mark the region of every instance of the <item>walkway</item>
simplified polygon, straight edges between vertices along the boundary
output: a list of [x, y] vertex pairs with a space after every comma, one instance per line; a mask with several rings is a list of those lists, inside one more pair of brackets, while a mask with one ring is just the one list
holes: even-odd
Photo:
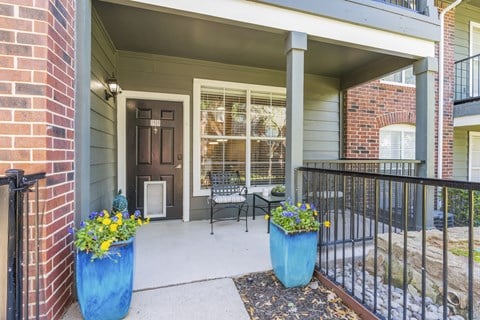
[[[153, 222], [139, 230], [136, 240], [134, 290], [131, 309], [126, 319], [158, 319], [233, 320], [250, 319], [231, 278], [239, 275], [271, 269], [266, 221], [260, 216], [255, 221], [249, 220], [249, 232], [245, 232], [244, 222], [227, 221], [214, 223], [215, 234], [210, 236], [210, 226], [208, 221], [195, 221], [186, 223], [179, 221], [165, 221]], [[77, 304], [73, 304], [63, 319], [68, 320], [81, 319]]]

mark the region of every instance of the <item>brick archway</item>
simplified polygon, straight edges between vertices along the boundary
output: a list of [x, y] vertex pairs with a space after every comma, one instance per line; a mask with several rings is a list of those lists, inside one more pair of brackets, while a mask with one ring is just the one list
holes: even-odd
[[390, 113], [376, 117], [376, 125], [378, 130], [384, 127], [389, 125], [400, 124], [410, 124], [415, 125], [416, 123], [416, 117], [414, 112], [408, 111], [404, 111], [402, 112], [398, 112]]

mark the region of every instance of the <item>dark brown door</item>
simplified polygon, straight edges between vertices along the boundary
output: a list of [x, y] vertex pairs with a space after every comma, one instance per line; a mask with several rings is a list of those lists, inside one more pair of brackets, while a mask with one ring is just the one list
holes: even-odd
[[138, 99], [127, 99], [126, 108], [127, 116], [126, 120], [127, 126], [126, 138], [127, 142], [127, 197], [130, 211], [138, 209], [143, 213], [144, 201], [144, 181], [166, 181], [166, 219], [182, 219], [182, 202], [183, 196], [182, 192], [183, 170], [182, 166], [183, 162], [183, 106], [181, 102], [175, 102]]

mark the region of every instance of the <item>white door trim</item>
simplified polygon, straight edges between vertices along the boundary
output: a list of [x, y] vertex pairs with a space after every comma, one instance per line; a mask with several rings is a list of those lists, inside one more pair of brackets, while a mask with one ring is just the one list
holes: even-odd
[[183, 102], [183, 161], [182, 165], [183, 171], [183, 221], [190, 221], [190, 131], [190, 95], [169, 94], [154, 92], [132, 91], [127, 90], [120, 93], [117, 97], [117, 140], [118, 151], [117, 155], [118, 159], [118, 187], [126, 191], [126, 156], [127, 152], [126, 143], [126, 101], [128, 98], [137, 99], [144, 99], [168, 101]]
[[468, 181], [473, 181], [472, 178], [472, 169], [474, 169], [472, 166], [472, 162], [473, 154], [472, 156], [473, 150], [473, 138], [476, 137], [480, 137], [480, 132], [471, 131], [469, 132], [468, 151]]

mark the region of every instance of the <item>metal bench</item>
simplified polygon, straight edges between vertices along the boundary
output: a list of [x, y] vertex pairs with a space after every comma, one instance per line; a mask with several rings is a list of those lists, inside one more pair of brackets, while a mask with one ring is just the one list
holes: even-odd
[[[235, 219], [239, 222], [242, 211], [245, 213], [245, 220], [246, 232], [248, 232], [248, 214], [247, 187], [241, 183], [240, 175], [238, 171], [222, 171], [220, 172], [209, 172], [208, 174], [211, 185], [211, 194], [209, 198], [210, 206], [210, 214], [211, 234], [213, 234], [213, 223], [220, 220], [227, 220]], [[233, 208], [237, 210], [237, 217], [218, 218], [214, 219], [214, 217], [218, 212], [229, 208]]]

